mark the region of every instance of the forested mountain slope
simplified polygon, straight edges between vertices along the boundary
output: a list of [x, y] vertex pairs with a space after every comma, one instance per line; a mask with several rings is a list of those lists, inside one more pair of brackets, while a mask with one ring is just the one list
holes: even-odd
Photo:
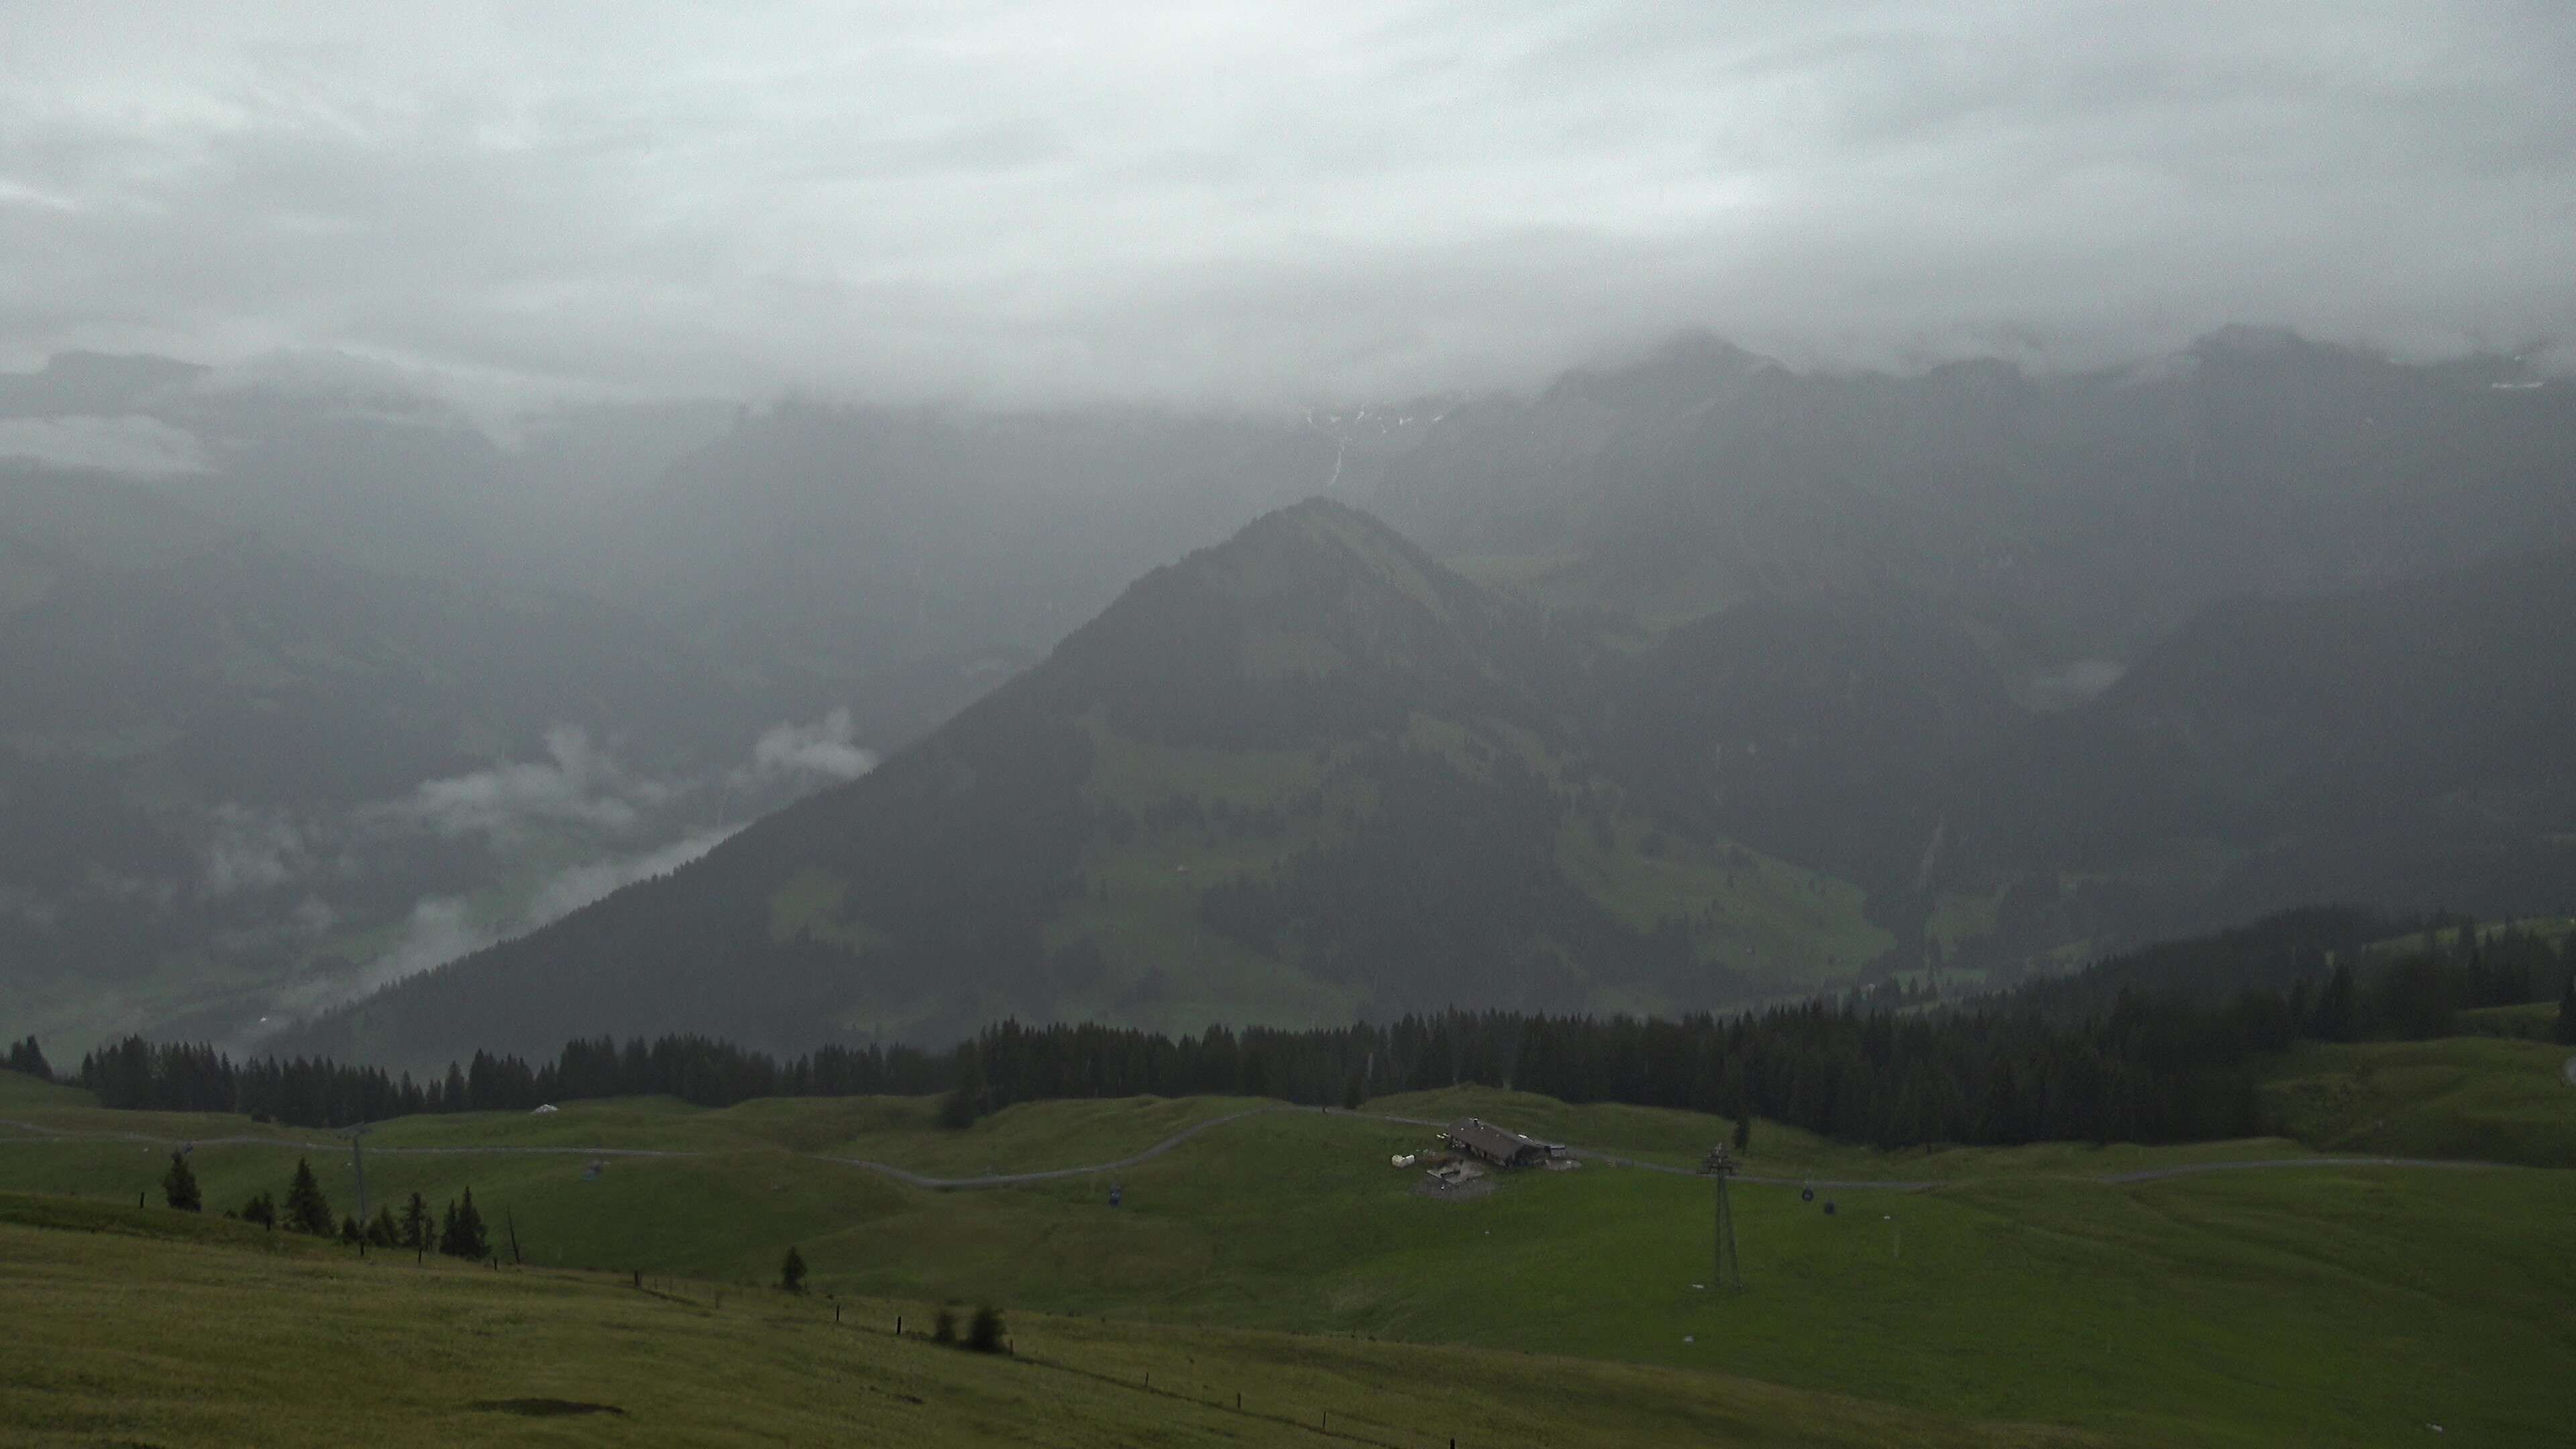
[[1982, 893], [2002, 948], [2105, 936], [2132, 941], [2204, 928], [2297, 901], [2357, 901], [2404, 909], [2465, 908], [2487, 916], [2564, 909], [2576, 874], [2576, 653], [2565, 644], [2576, 623], [2576, 548], [2558, 547], [2372, 590], [2290, 598], [2240, 599], [2207, 611], [2147, 654], [2092, 706], [2032, 722], [2012, 746], [1969, 770], [1941, 877], [1951, 889]]
[[1327, 1022], [1455, 1001], [1589, 1009], [1702, 1004], [1851, 970], [1888, 947], [1850, 886], [1720, 840], [1657, 831], [1610, 775], [1585, 714], [1626, 668], [1590, 640], [1557, 632], [1543, 615], [1462, 581], [1367, 515], [1316, 500], [1259, 520], [1231, 541], [1148, 575], [1047, 659], [861, 781], [766, 819], [693, 866], [320, 1023], [312, 1044], [400, 1059], [462, 1041], [534, 1050], [572, 1031], [642, 1031], [677, 1021], [756, 1042], [791, 1042], [836, 1029], [938, 1039], [1005, 1013], [1197, 1025], [1216, 1018]]
[[[569, 1035], [692, 1029], [788, 1047], [851, 1033], [937, 1042], [995, 1018], [1100, 1019], [1188, 1031], [1212, 1021], [1331, 1022], [1452, 1004], [1555, 1010], [1689, 1009], [1829, 986], [1926, 963], [2009, 972], [2347, 891], [2400, 907], [2447, 903], [2494, 911], [2545, 907], [2564, 893], [2572, 728], [2551, 619], [2567, 618], [2563, 554], [2362, 594], [2239, 603], [2179, 635], [2100, 701], [2056, 714], [2019, 708], [1975, 643], [1937, 607], [1898, 593], [1736, 609], [1641, 652], [1463, 580], [1366, 515], [1318, 499], [1264, 518], [1227, 543], [1150, 574], [1051, 656], [864, 780], [793, 805], [679, 872], [310, 1026], [297, 1044], [387, 1061], [432, 1060], [473, 1045], [540, 1053]], [[2498, 675], [2488, 720], [2463, 730], [2409, 703], [2327, 708], [2416, 689], [2470, 651]]]

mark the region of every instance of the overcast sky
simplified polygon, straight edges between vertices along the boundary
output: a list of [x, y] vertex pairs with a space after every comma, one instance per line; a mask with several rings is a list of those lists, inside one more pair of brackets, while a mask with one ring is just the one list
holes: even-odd
[[2025, 0], [1628, 4], [969, 5], [367, 5], [0, 3], [0, 363], [23, 367], [58, 346], [144, 347], [209, 361], [321, 346], [484, 377], [650, 390], [1317, 401], [1528, 378], [1687, 325], [1802, 361], [1881, 364], [1976, 352], [2084, 363], [2164, 350], [2224, 321], [2268, 323], [2415, 352], [2576, 341], [2576, 5], [2571, 0], [2160, 4]]

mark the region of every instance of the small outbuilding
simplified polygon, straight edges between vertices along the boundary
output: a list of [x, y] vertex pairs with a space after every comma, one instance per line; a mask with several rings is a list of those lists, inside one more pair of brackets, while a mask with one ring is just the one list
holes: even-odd
[[549, 1115], [558, 1113], [559, 1109], [556, 1105], [549, 1103], [540, 1105], [532, 1109], [532, 1115]]
[[1515, 1168], [1539, 1166], [1552, 1162], [1564, 1153], [1565, 1145], [1533, 1138], [1472, 1117], [1452, 1124], [1443, 1135], [1443, 1140], [1454, 1150], [1502, 1168]]

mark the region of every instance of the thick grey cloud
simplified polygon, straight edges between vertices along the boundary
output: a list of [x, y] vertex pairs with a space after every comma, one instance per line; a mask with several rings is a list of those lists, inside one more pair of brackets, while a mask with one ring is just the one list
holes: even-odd
[[21, 360], [64, 345], [152, 346], [216, 360], [283, 347], [335, 347], [493, 382], [762, 391], [792, 384], [896, 396], [1223, 398], [1291, 403], [1527, 379], [1575, 358], [1689, 325], [1805, 361], [1888, 363], [1975, 352], [2084, 363], [2158, 351], [2225, 321], [2276, 324], [2410, 352], [2566, 347], [2576, 319], [2576, 9], [2559, 0], [1851, 3], [1120, 6], [127, 6], [21, 3], [0, 17], [0, 346]]
[[149, 417], [132, 415], [109, 417], [76, 415], [50, 418], [0, 418], [0, 459], [29, 461], [57, 467], [91, 469], [137, 477], [169, 477], [207, 471], [209, 466], [202, 444], [195, 436]]

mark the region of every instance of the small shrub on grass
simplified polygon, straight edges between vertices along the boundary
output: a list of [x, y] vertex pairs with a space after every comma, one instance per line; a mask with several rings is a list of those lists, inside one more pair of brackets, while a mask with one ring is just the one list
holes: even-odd
[[1000, 1312], [988, 1305], [977, 1309], [970, 1324], [967, 1347], [976, 1352], [999, 1353], [1003, 1351], [1004, 1339], [1004, 1325]]
[[945, 1307], [937, 1313], [934, 1323], [933, 1337], [935, 1342], [947, 1345], [954, 1345], [957, 1341], [957, 1326], [955, 1315]]
[[780, 1277], [780, 1287], [785, 1291], [792, 1293], [802, 1292], [807, 1272], [807, 1267], [799, 1252], [793, 1245], [787, 1249], [781, 1268]]
[[162, 1181], [166, 1204], [173, 1209], [191, 1212], [202, 1212], [202, 1193], [191, 1169], [182, 1153], [173, 1152], [171, 1164]]

